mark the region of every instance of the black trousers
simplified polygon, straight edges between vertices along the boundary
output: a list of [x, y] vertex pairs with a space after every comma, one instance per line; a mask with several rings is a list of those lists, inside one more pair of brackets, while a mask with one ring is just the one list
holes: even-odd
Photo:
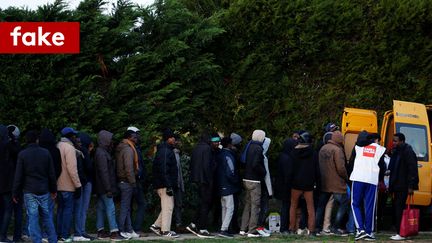
[[199, 207], [200, 207], [198, 212], [197, 213], [196, 217], [197, 227], [199, 230], [207, 229], [208, 225], [208, 218], [209, 212], [212, 206], [213, 192], [213, 190], [212, 185], [208, 184], [199, 184], [199, 189], [198, 187], [199, 193], [199, 203], [200, 201]]
[[403, 212], [404, 208], [405, 209], [407, 197], [408, 197], [408, 192], [406, 191], [404, 192], [394, 192], [393, 195], [393, 200], [394, 220], [397, 233], [398, 234], [399, 234], [401, 221]]

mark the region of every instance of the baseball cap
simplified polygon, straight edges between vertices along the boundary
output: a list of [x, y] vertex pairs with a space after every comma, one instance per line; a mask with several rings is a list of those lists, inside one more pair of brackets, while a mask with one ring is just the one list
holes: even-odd
[[136, 128], [138, 127], [131, 126], [127, 128], [127, 131], [132, 131], [136, 133], [141, 131], [139, 130], [141, 129]]
[[334, 130], [339, 130], [339, 126], [335, 125], [337, 124], [332, 123], [328, 123], [325, 128], [325, 131], [327, 132], [336, 131]]
[[70, 127], [66, 127], [61, 130], [61, 135], [64, 136], [70, 133], [77, 134], [79, 134], [77, 133], [79, 132], [74, 129]]

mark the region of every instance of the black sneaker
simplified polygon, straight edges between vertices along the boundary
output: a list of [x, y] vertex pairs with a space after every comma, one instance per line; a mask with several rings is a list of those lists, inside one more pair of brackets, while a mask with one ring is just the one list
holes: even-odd
[[171, 238], [177, 238], [180, 236], [173, 231], [165, 231], [167, 232], [162, 232], [162, 237]]
[[198, 235], [198, 230], [195, 224], [194, 223], [190, 223], [186, 228], [187, 230], [196, 235]]
[[221, 237], [228, 238], [234, 238], [234, 236], [227, 231], [221, 231], [217, 234]]
[[105, 240], [110, 238], [110, 234], [108, 233], [104, 230], [99, 230], [97, 234], [97, 238], [101, 240]]
[[360, 240], [366, 237], [367, 235], [365, 231], [363, 230], [359, 232], [358, 231], [355, 237], [355, 241]]
[[162, 234], [161, 228], [160, 227], [155, 225], [156, 224], [154, 224], [150, 226], [150, 230], [152, 231], [157, 235], [161, 236]]
[[332, 233], [337, 236], [348, 236], [348, 233], [345, 231], [341, 229], [335, 229], [337, 230], [333, 230]]
[[86, 238], [90, 239], [92, 241], [96, 239], [96, 238], [86, 233], [85, 233], [82, 235]]
[[121, 236], [119, 232], [111, 232], [110, 237], [111, 241], [125, 241], [131, 239], [129, 238], [128, 238]]
[[199, 230], [196, 235], [201, 238], [208, 238], [206, 239], [214, 238], [214, 235], [213, 235], [208, 232], [209, 231], [205, 229], [203, 230]]
[[364, 240], [369, 241], [375, 241], [376, 239], [376, 237], [372, 234], [367, 234], [365, 238], [364, 239]]

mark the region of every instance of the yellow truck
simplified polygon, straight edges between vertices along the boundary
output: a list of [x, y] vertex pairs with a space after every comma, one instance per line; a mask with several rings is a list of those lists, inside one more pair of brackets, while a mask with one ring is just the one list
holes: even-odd
[[[432, 147], [431, 140], [432, 118], [432, 105], [426, 105], [417, 103], [393, 100], [393, 110], [385, 112], [382, 122], [380, 133], [382, 138], [381, 145], [386, 147], [389, 151], [392, 146], [393, 133], [402, 132], [406, 137], [406, 143], [410, 144], [417, 156], [418, 161], [419, 189], [414, 194], [414, 205], [427, 206], [431, 205], [432, 189]], [[365, 130], [371, 133], [378, 133], [378, 123], [377, 114], [374, 110], [369, 110], [350, 108], [345, 108], [342, 118], [341, 130], [345, 137], [345, 152], [348, 159], [350, 156], [359, 132]]]

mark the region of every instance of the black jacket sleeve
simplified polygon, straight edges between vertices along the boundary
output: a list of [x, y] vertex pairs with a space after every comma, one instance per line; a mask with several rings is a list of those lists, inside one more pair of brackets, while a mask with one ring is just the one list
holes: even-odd
[[379, 174], [379, 182], [384, 181], [385, 171], [387, 170], [385, 160], [384, 162], [385, 154], [383, 154], [380, 159], [378, 163], [378, 165], [380, 169]]
[[57, 182], [56, 177], [53, 160], [51, 155], [49, 153], [47, 154], [49, 159], [48, 166], [48, 173], [49, 185], [49, 189], [50, 193], [56, 193], [57, 191]]
[[418, 190], [418, 185], [419, 181], [418, 172], [417, 157], [415, 153], [411, 147], [408, 147], [405, 152], [406, 159], [407, 163], [408, 175], [408, 188], [410, 188], [414, 190]]
[[262, 153], [262, 149], [257, 149], [253, 151], [253, 153], [252, 167], [256, 174], [260, 176], [263, 180], [266, 174], [267, 173], [263, 163], [264, 157]]
[[204, 179], [206, 184], [210, 184], [212, 182], [213, 176], [213, 167], [212, 165], [213, 155], [210, 147], [209, 147], [205, 149], [205, 150], [202, 154], [202, 163], [201, 167], [203, 171]]
[[13, 188], [13, 195], [14, 197], [18, 197], [21, 194], [23, 181], [22, 182], [23, 172], [23, 160], [21, 156], [19, 155], [17, 160], [17, 164], [15, 172]]

